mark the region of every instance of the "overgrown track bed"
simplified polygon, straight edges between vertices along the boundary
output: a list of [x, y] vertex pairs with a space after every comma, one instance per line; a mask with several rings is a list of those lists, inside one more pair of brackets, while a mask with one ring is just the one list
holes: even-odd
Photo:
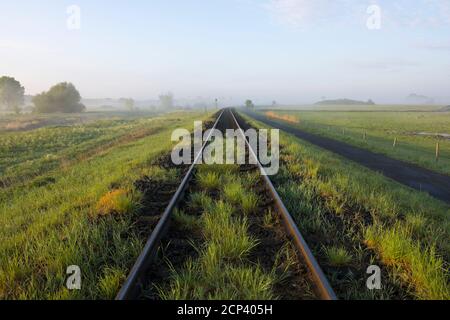
[[[194, 162], [151, 235], [147, 244], [118, 295], [118, 299], [180, 299], [187, 300], [210, 299], [335, 299], [334, 293], [290, 216], [267, 177], [262, 176], [259, 165], [198, 165]], [[218, 116], [215, 127], [223, 132], [227, 129], [237, 129], [238, 124], [231, 110], [226, 110]], [[247, 158], [252, 156], [252, 151], [247, 149]]]

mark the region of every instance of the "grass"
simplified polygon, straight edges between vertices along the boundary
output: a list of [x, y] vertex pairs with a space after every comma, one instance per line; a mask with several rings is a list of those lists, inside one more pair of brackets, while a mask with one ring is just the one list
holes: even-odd
[[140, 201], [141, 195], [135, 191], [131, 192], [123, 189], [118, 189], [109, 192], [101, 197], [96, 207], [95, 215], [104, 216], [117, 214], [118, 215], [134, 214], [138, 212], [138, 211], [141, 206]]
[[[289, 135], [282, 133], [281, 170], [273, 179], [280, 194], [325, 271], [340, 298], [349, 299], [450, 299], [449, 289], [450, 233], [449, 206], [424, 193], [413, 190], [391, 181], [385, 177]], [[386, 269], [383, 278], [383, 289], [379, 291], [369, 291], [365, 286], [367, 266], [377, 264]], [[336, 263], [340, 264], [340, 271], [327, 267]], [[340, 274], [346, 269], [352, 272], [343, 278]], [[250, 119], [254, 126], [267, 127]], [[343, 247], [347, 253], [340, 252]]]
[[99, 282], [99, 287], [100, 295], [105, 299], [109, 300], [113, 300], [116, 296], [123, 282], [126, 280], [127, 274], [125, 274], [123, 270], [117, 269], [111, 269], [107, 268], [109, 269], [105, 269], [104, 273]]
[[[217, 200], [210, 197], [211, 191], [217, 191], [217, 183], [212, 190], [210, 183], [203, 183], [211, 179], [197, 179], [201, 192], [194, 193], [189, 200], [197, 204], [189, 206], [203, 211], [197, 231], [203, 233], [203, 244], [196, 250], [200, 253], [196, 259], [189, 259], [179, 270], [172, 266], [170, 283], [158, 289], [160, 298], [168, 300], [176, 299], [191, 300], [264, 300], [277, 298], [273, 292], [274, 285], [281, 280], [275, 269], [269, 272], [263, 270], [259, 264], [249, 260], [249, 256], [258, 244], [258, 240], [249, 234], [249, 224], [247, 216], [241, 214], [241, 209], [243, 194], [256, 198], [252, 190], [244, 190], [241, 181], [234, 169], [230, 170], [226, 169], [223, 173], [214, 177], [214, 181], [218, 180], [222, 192]], [[210, 172], [216, 169], [209, 166], [201, 166], [198, 173], [198, 177], [211, 177]], [[207, 203], [207, 206], [198, 206], [202, 203]]]
[[173, 218], [179, 229], [185, 231], [191, 231], [191, 232], [197, 229], [198, 229], [199, 223], [198, 219], [197, 217], [186, 214], [181, 210], [177, 209], [175, 209], [173, 214]]
[[234, 204], [238, 204], [241, 201], [242, 197], [243, 190], [242, 186], [240, 182], [232, 182], [224, 186], [223, 190], [225, 198], [230, 202]]
[[119, 145], [125, 145], [131, 142], [156, 133], [176, 123], [179, 115], [175, 115], [166, 118], [150, 117], [135, 119], [114, 119], [104, 120], [71, 126], [57, 126], [43, 127], [35, 130], [0, 133], [0, 173], [0, 186], [7, 188], [16, 187], [19, 191], [35, 180], [41, 179], [45, 174], [50, 175], [53, 170], [68, 167], [81, 160], [88, 160], [89, 158]]
[[219, 189], [220, 185], [220, 183], [219, 174], [214, 172], [205, 172], [197, 175], [198, 182], [201, 187], [208, 191], [215, 190]]
[[[0, 189], [0, 299], [107, 299], [111, 298], [141, 250], [144, 241], [135, 228], [134, 208], [138, 202], [133, 193], [128, 193], [134, 182], [143, 176], [153, 174], [160, 179], [173, 179], [174, 172], [163, 174], [160, 169], [152, 168], [151, 162], [163, 153], [170, 152], [172, 146], [170, 136], [173, 129], [179, 127], [191, 128], [196, 114], [184, 114], [183, 119], [177, 114], [172, 114], [164, 118], [139, 120], [148, 127], [161, 128], [148, 135], [136, 138], [133, 125], [127, 130], [132, 139], [125, 134], [123, 143], [114, 143], [106, 149], [97, 150], [88, 157], [60, 166], [56, 166], [49, 172], [44, 172], [39, 178], [41, 183], [32, 182]], [[65, 288], [66, 268], [71, 265], [79, 265], [82, 272], [82, 291], [70, 291]], [[119, 211], [123, 214], [103, 215], [100, 220], [90, 218], [102, 211], [98, 206], [99, 202], [106, 194], [108, 200], [105, 212]], [[123, 192], [115, 193], [114, 190], [127, 190], [127, 194]]]
[[[391, 109], [391, 112], [379, 111], [368, 112], [367, 107], [364, 111], [330, 111], [326, 112], [300, 111], [281, 111], [269, 113], [270, 118], [280, 121], [286, 121], [285, 117], [296, 117], [298, 123], [287, 121], [292, 125], [306, 131], [335, 139], [394, 158], [416, 164], [420, 166], [450, 175], [450, 140], [436, 137], [434, 133], [443, 133], [450, 134], [450, 112], [410, 111], [394, 111], [398, 109]], [[440, 159], [436, 162], [436, 144], [439, 140], [440, 146]], [[429, 135], [418, 135], [423, 132], [430, 133]], [[398, 140], [394, 148], [394, 139]]]
[[240, 207], [240, 208], [245, 215], [248, 215], [257, 211], [260, 199], [254, 192], [248, 192], [243, 186], [245, 180], [245, 185], [254, 186], [257, 181], [258, 177], [254, 175], [246, 175], [244, 178], [235, 176], [231, 179], [225, 183], [222, 189], [224, 194], [224, 196], [227, 201]]
[[193, 208], [194, 209], [201, 209], [208, 208], [212, 207], [213, 203], [213, 200], [208, 196], [206, 192], [196, 192], [192, 194], [191, 193], [190, 199], [189, 206]]
[[347, 252], [345, 248], [339, 247], [328, 247], [324, 249], [324, 252], [329, 264], [332, 266], [337, 266], [335, 267], [344, 266], [350, 264], [350, 263], [352, 259], [351, 255]]
[[258, 196], [252, 193], [249, 193], [242, 197], [241, 202], [241, 207], [244, 214], [248, 215], [256, 212], [258, 208], [259, 200]]
[[450, 288], [448, 284], [448, 274], [445, 273], [445, 268], [443, 260], [437, 257], [434, 246], [423, 249], [420, 244], [411, 239], [411, 232], [401, 224], [397, 224], [392, 227], [388, 227], [372, 226], [367, 229], [365, 235], [367, 246], [377, 251], [385, 264], [394, 268], [405, 282], [415, 289], [415, 296], [419, 299], [448, 300], [450, 297]]
[[206, 212], [203, 217], [205, 239], [210, 242], [208, 249], [214, 255], [230, 261], [244, 259], [256, 245], [256, 241], [247, 235], [248, 226], [248, 222], [245, 217], [239, 218], [233, 218], [232, 215], [234, 208], [220, 201]]

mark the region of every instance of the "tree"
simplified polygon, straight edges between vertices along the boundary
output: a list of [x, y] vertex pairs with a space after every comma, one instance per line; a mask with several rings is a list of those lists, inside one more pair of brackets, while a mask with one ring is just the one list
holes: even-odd
[[23, 86], [18, 81], [13, 78], [4, 76], [0, 78], [0, 109], [2, 108], [8, 110], [13, 110], [15, 111], [20, 110], [20, 106], [24, 103], [24, 94], [25, 90]]
[[135, 107], [135, 101], [131, 98], [121, 98], [120, 100], [128, 110], [133, 111]]
[[162, 94], [159, 96], [160, 102], [161, 107], [165, 109], [172, 109], [174, 106], [174, 98], [173, 94], [169, 92], [170, 93], [164, 94]]
[[85, 106], [81, 102], [81, 98], [80, 94], [73, 84], [65, 82], [64, 83], [60, 83], [52, 87], [48, 92], [44, 92], [38, 95], [33, 98], [33, 102], [35, 105], [35, 111], [39, 113], [77, 113], [85, 111]]
[[252, 101], [253, 100], [246, 100], [245, 105], [248, 109], [249, 108], [253, 109], [255, 107]]

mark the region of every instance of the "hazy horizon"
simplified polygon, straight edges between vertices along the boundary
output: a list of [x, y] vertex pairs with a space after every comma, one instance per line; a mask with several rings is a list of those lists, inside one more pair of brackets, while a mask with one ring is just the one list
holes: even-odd
[[[223, 104], [237, 104], [248, 98], [253, 99], [256, 104], [269, 103], [274, 100], [284, 105], [315, 103], [323, 98], [330, 99], [346, 98], [366, 101], [370, 98], [379, 104], [392, 103], [405, 104], [407, 95], [414, 94], [431, 98], [438, 104], [450, 104], [450, 0], [400, 0], [358, 1], [300, 0], [134, 1], [130, 3], [79, 0], [74, 2], [45, 0], [31, 3], [0, 2], [0, 60], [0, 76], [7, 75], [20, 81], [29, 95], [40, 93], [56, 83], [66, 81], [74, 83], [85, 99], [132, 97], [137, 100], [157, 99], [160, 93], [172, 91], [177, 99], [195, 100], [219, 98]], [[373, 23], [377, 13], [371, 5], [377, 5], [380, 10], [379, 29], [376, 23], [370, 28], [367, 24]]]

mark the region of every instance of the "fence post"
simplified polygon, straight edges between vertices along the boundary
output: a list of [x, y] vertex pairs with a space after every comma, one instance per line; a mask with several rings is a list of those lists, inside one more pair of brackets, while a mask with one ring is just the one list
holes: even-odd
[[397, 144], [397, 137], [395, 137], [393, 145], [393, 148], [396, 148]]
[[436, 161], [440, 160], [439, 159], [440, 153], [440, 149], [439, 140], [436, 144]]

